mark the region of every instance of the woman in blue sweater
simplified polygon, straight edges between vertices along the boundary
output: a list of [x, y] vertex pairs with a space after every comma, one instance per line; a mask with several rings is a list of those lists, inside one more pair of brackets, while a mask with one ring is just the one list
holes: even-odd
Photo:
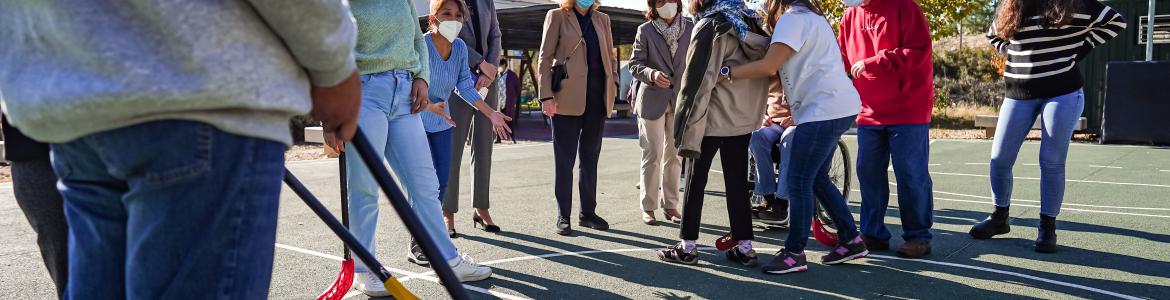
[[[475, 87], [476, 79], [467, 65], [467, 47], [458, 37], [467, 7], [462, 0], [432, 1], [429, 20], [431, 29], [423, 36], [429, 49], [430, 76], [429, 95], [430, 104], [426, 112], [421, 115], [427, 135], [432, 157], [439, 181], [439, 199], [443, 199], [449, 175], [449, 165], [452, 160], [452, 128], [454, 124], [447, 106], [447, 99], [453, 91], [483, 114], [490, 120], [497, 135], [507, 139], [512, 130], [506, 125], [511, 118], [493, 109], [482, 100], [486, 94], [487, 88], [477, 91]], [[448, 226], [448, 234], [454, 239], [455, 231]]]

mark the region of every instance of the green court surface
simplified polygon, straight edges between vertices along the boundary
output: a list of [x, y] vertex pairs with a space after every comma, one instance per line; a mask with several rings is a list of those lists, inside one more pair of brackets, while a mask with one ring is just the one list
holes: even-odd
[[[1083, 298], [1170, 299], [1170, 148], [1073, 144], [1067, 164], [1067, 193], [1058, 225], [1060, 253], [1042, 255], [1031, 250], [1039, 208], [1038, 142], [1027, 142], [1016, 165], [1011, 234], [981, 242], [968, 237], [967, 230], [991, 210], [988, 168], [990, 141], [938, 140], [931, 142], [931, 168], [935, 201], [933, 254], [922, 260], [899, 259], [890, 251], [874, 252], [867, 258], [836, 267], [814, 263], [828, 249], [811, 240], [809, 272], [787, 275], [764, 275], [759, 268], [745, 268], [730, 262], [712, 248], [704, 248], [697, 267], [659, 263], [652, 250], [677, 242], [678, 227], [672, 224], [644, 225], [640, 219], [637, 183], [640, 154], [637, 139], [606, 139], [599, 170], [599, 214], [608, 219], [613, 229], [600, 231], [577, 227], [574, 236], [557, 236], [553, 231], [554, 218], [552, 144], [538, 143], [499, 146], [495, 149], [492, 184], [492, 214], [504, 232], [495, 235], [471, 228], [470, 167], [464, 167], [463, 211], [456, 214], [460, 236], [454, 243], [462, 251], [495, 269], [494, 278], [465, 285], [473, 298], [538, 299], [776, 299], [804, 298], [1025, 299]], [[341, 243], [287, 188], [282, 199], [270, 299], [312, 299], [332, 282], [340, 266]], [[0, 223], [6, 229], [0, 235], [8, 243], [0, 248], [0, 294], [17, 299], [49, 299], [54, 293], [36, 251], [34, 236], [11, 198], [11, 187], [0, 188]], [[383, 200], [376, 252], [381, 262], [423, 299], [441, 299], [447, 296], [429, 269], [411, 264], [404, 259], [408, 237], [390, 205]], [[288, 167], [336, 213], [339, 206], [337, 160], [291, 162]], [[709, 247], [728, 229], [721, 176], [713, 173], [707, 194], [700, 246]], [[755, 245], [763, 263], [771, 260], [788, 233], [785, 229], [757, 227]], [[895, 235], [892, 246], [901, 245], [896, 195], [892, 195], [887, 221]], [[855, 180], [849, 200], [856, 217], [860, 199]], [[846, 136], [851, 148], [856, 149], [854, 137]], [[353, 291], [350, 299], [366, 298]], [[713, 172], [723, 169], [716, 163]]]

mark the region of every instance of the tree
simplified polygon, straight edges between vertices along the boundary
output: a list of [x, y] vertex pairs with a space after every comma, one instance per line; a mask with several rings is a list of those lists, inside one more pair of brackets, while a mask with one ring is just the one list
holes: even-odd
[[[960, 34], [958, 26], [974, 14], [979, 13], [991, 6], [994, 11], [992, 0], [916, 0], [926, 17], [932, 32], [932, 38], [936, 40]], [[835, 28], [838, 28], [838, 24], [845, 8], [840, 0], [815, 0]]]

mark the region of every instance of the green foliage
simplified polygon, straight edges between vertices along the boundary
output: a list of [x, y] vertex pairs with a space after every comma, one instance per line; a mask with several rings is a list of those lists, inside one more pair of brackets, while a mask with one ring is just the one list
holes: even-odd
[[969, 78], [982, 81], [997, 81], [1001, 76], [1000, 69], [997, 65], [1003, 60], [993, 49], [989, 47], [964, 48], [945, 52], [933, 52], [934, 72], [935, 76], [944, 78], [957, 79]]
[[[932, 32], [932, 38], [936, 40], [960, 34], [958, 24], [970, 16], [991, 4], [992, 0], [916, 0], [926, 17]], [[814, 0], [820, 6], [835, 28], [837, 28], [842, 14], [845, 8], [840, 0]]]

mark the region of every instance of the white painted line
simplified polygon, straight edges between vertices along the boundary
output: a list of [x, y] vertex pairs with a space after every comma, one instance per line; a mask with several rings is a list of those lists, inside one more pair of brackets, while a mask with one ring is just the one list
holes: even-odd
[[710, 172], [719, 173], [719, 174], [723, 174], [723, 171], [715, 169], [711, 169]]
[[1137, 300], [1142, 298], [1096, 288], [1070, 283], [1060, 281], [1036, 276], [1001, 270], [983, 267], [953, 263], [919, 259], [908, 259], [890, 256], [869, 254], [869, 257], [879, 258], [893, 260], [925, 263], [953, 267], [994, 273], [1038, 281], [1097, 293], [1129, 300]]
[[[1141, 298], [1116, 292], [1036, 276], [990, 268], [962, 264], [921, 259], [906, 259], [882, 255], [869, 254], [869, 257], [890, 260], [924, 263], [993, 273], [1037, 281], [1101, 294], [1131, 300], [1140, 300]], [[653, 251], [657, 249], [643, 248], [632, 248], [628, 249], [595, 250], [572, 252], [553, 253], [541, 255], [519, 257], [483, 262], [482, 265], [488, 265], [565, 256], [577, 256], [582, 257], [589, 254]], [[779, 248], [756, 248], [757, 251], [779, 251]], [[700, 251], [711, 251], [716, 249], [711, 247], [699, 247]], [[830, 295], [835, 295], [828, 292], [815, 290], [807, 290], [814, 292]], [[814, 251], [806, 251], [818, 253], [824, 256], [824, 252]], [[842, 295], [836, 297], [849, 298]]]
[[[1061, 205], [1068, 206], [1077, 206], [1088, 207], [1105, 208], [1118, 209], [1141, 210], [1170, 211], [1170, 208], [1133, 207], [1117, 206], [1096, 205], [1084, 204], [1068, 203], [1066, 202]], [[987, 199], [991, 200], [993, 197], [982, 196], [966, 194], [947, 192], [935, 190], [935, 193], [976, 198]], [[1016, 201], [1036, 203], [1040, 203], [1042, 201], [1018, 199], [1014, 198], [1010, 200], [1014, 202]]]
[[341, 262], [345, 260], [341, 257], [327, 254], [315, 251], [297, 247], [283, 244], [277, 243], [274, 245], [279, 248], [310, 255], [324, 258], [333, 260]]
[[1123, 167], [1112, 166], [1094, 165], [1087, 165], [1090, 167], [1097, 168], [1101, 168], [1118, 169], [1123, 169]]
[[963, 163], [966, 165], [989, 165], [989, 163], [983, 162], [977, 162], [973, 163]]
[[[1070, 208], [1061, 207], [1061, 211], [1073, 211], [1095, 213], [1113, 214], [1122, 215], [1138, 216], [1162, 218], [1170, 218], [1170, 215], [1158, 215], [1144, 214], [1120, 212], [1108, 211], [1094, 210]], [[939, 197], [934, 197], [934, 199], [955, 202], [975, 203], [982, 204], [991, 204], [991, 202], [985, 201], [964, 200]], [[1038, 205], [1016, 204], [1012, 204], [1012, 206], [1039, 208], [1041, 207]]]
[[1023, 163], [1024, 166], [1039, 166], [1039, 164], [1035, 163]]
[[[1093, 183], [1100, 184], [1122, 185], [1133, 186], [1159, 187], [1164, 188], [1170, 188], [1170, 185], [1138, 183], [1118, 182], [1097, 181], [1087, 180], [1082, 180], [1066, 179], [1067, 182]], [[931, 172], [932, 175], [966, 176], [967, 177], [978, 177], [989, 178], [989, 175], [971, 174], [938, 172]], [[1014, 177], [1014, 179], [1039, 180], [1041, 178], [1032, 177]]]
[[[342, 262], [343, 258], [337, 256], [279, 243], [275, 243], [276, 247], [301, 253]], [[438, 279], [427, 275], [383, 266], [388, 271], [405, 275], [398, 280], [404, 282], [410, 279], [417, 278], [436, 283], [440, 283]], [[474, 291], [494, 296], [505, 299], [522, 300], [527, 298], [519, 297], [464, 284], [464, 288]], [[344, 300], [357, 295], [361, 292], [354, 293], [352, 292], [345, 295]], [[425, 273], [428, 274], [433, 274], [433, 271]], [[355, 263], [361, 263], [360, 261]]]
[[[1074, 211], [1095, 213], [1116, 214], [1123, 215], [1140, 216], [1164, 218], [1170, 218], [1170, 215], [1156, 215], [1132, 213], [1108, 211], [1094, 210], [1061, 207], [1061, 211]], [[992, 202], [986, 201], [979, 201], [939, 197], [935, 197], [932, 199], [947, 201], [969, 203], [989, 204]], [[1038, 205], [1018, 204], [1011, 205], [1014, 206], [1040, 208]], [[891, 193], [892, 196], [897, 196], [897, 193]], [[854, 189], [852, 190], [856, 192], [860, 192], [860, 190]], [[942, 193], [944, 192], [933, 191], [937, 193]], [[893, 183], [889, 183], [895, 186], [897, 185]], [[978, 195], [973, 197], [979, 197]], [[1014, 202], [1017, 199], [1013, 199]]]
[[931, 145], [937, 141], [937, 139], [933, 139], [929, 141], [928, 145]]
[[928, 164], [928, 166], [940, 166], [943, 164]]
[[[1170, 170], [1158, 170], [1161, 172], [1170, 172]], [[11, 185], [8, 185], [8, 187], [11, 187]]]

